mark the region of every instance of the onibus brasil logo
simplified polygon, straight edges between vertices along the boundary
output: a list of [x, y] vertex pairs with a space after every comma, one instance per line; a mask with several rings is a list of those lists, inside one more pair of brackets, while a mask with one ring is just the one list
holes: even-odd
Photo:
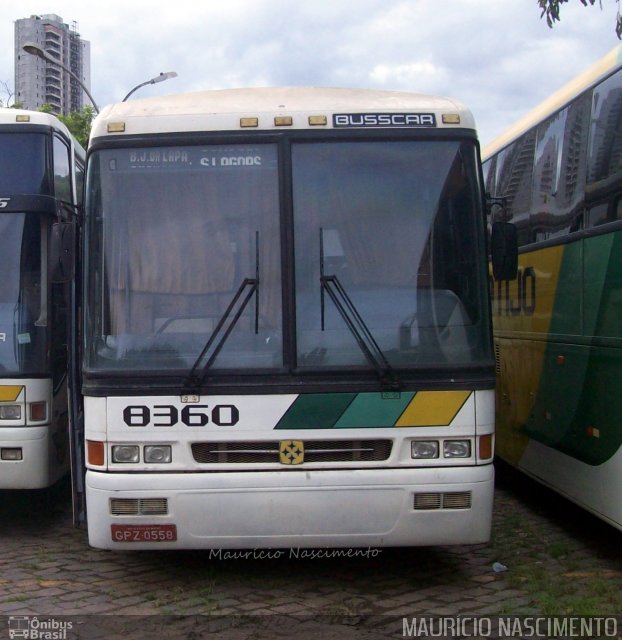
[[69, 621], [63, 621], [52, 618], [41, 620], [36, 616], [9, 616], [8, 620], [9, 636], [11, 640], [23, 639], [32, 640], [68, 640], [67, 631], [73, 628], [73, 623]]

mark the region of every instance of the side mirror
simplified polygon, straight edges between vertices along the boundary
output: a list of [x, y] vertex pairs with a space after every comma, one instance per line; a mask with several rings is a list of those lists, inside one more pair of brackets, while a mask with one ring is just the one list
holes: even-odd
[[493, 277], [495, 281], [502, 280], [513, 280], [517, 278], [518, 264], [518, 246], [516, 225], [508, 222], [499, 221], [492, 223], [491, 234], [491, 250]]
[[51, 281], [54, 283], [65, 283], [70, 281], [74, 278], [75, 262], [76, 222], [56, 222], [52, 224], [50, 250], [50, 255]]

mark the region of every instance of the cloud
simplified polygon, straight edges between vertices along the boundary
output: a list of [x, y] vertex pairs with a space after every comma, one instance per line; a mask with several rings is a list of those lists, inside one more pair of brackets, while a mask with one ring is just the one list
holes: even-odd
[[[537, 3], [518, 0], [318, 0], [312, 3], [295, 3], [290, 0], [178, 0], [171, 2], [152, 0], [109, 0], [105, 3], [92, 3], [81, 0], [54, 0], [54, 11], [69, 23], [75, 20], [82, 37], [91, 42], [91, 91], [101, 105], [121, 99], [132, 87], [163, 71], [175, 70], [179, 77], [164, 83], [141, 88], [136, 97], [213, 88], [271, 85], [306, 85], [363, 87], [431, 93], [455, 97], [472, 108], [483, 140], [487, 141], [618, 43], [614, 31], [616, 2], [605, 2], [602, 9], [567, 3], [562, 6], [560, 23], [550, 30], [541, 18]], [[49, 0], [23, 0], [18, 4], [4, 3], [0, 9], [0, 39], [13, 44], [13, 24], [16, 19], [50, 12]], [[0, 52], [0, 79], [13, 84], [12, 44]]]

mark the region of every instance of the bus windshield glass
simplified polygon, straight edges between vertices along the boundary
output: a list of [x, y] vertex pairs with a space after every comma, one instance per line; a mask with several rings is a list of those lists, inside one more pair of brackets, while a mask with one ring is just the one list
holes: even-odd
[[[378, 346], [380, 366], [403, 367], [473, 364], [490, 358], [484, 260], [482, 197], [478, 188], [475, 144], [446, 140], [378, 141], [342, 141], [294, 142], [291, 147], [291, 194], [279, 184], [278, 144], [218, 145], [95, 150], [90, 160], [87, 187], [86, 363], [91, 369], [200, 371], [213, 370], [278, 371], [288, 362], [300, 370], [373, 366], [359, 335]], [[291, 327], [292, 340], [283, 340], [283, 327]], [[360, 318], [363, 329], [352, 327], [352, 316]], [[292, 270], [282, 278], [282, 265]]]
[[47, 138], [45, 134], [25, 132], [13, 133], [0, 132], [0, 147], [3, 151], [0, 155], [0, 191], [2, 196], [47, 194], [51, 194], [51, 186], [48, 179], [49, 175], [47, 168]]
[[[150, 369], [191, 369], [212, 336], [228, 333], [225, 341], [213, 341], [221, 349], [206, 354], [206, 360], [212, 359], [214, 369], [274, 369], [282, 366], [281, 269], [277, 153], [275, 145], [218, 145], [206, 147], [188, 147], [105, 150], [94, 155], [90, 164], [87, 193], [90, 230], [89, 277], [87, 296], [93, 295], [86, 357], [96, 366]], [[247, 283], [258, 275], [259, 282], [252, 292]], [[234, 312], [226, 316], [231, 304]], [[252, 301], [245, 301], [251, 291]]]
[[[481, 237], [481, 197], [477, 190], [475, 153], [473, 145], [438, 141], [320, 143], [295, 145], [293, 151], [294, 215], [296, 257], [297, 327], [298, 363], [302, 366], [364, 365], [366, 356], [358, 343], [359, 333], [367, 332], [391, 367], [439, 364], [465, 364], [488, 357], [488, 319], [482, 315], [484, 296]], [[364, 331], [351, 330], [355, 315], [361, 318]]]
[[45, 283], [42, 279], [41, 265], [42, 241], [45, 242], [46, 224], [45, 216], [20, 213], [0, 214], [0, 254], [2, 258], [2, 277], [0, 281], [0, 372], [3, 376], [41, 373], [46, 368], [47, 341], [46, 327], [47, 323]]

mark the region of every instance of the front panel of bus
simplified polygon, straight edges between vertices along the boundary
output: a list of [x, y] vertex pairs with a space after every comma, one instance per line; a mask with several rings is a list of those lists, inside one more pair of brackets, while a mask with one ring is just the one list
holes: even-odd
[[482, 204], [475, 135], [451, 135], [419, 131], [324, 133], [319, 140], [307, 132], [144, 137], [95, 140], [89, 160], [86, 212], [84, 370], [89, 538], [93, 546], [124, 548], [135, 546], [226, 547], [402, 545], [484, 541], [489, 536], [492, 489], [493, 374], [487, 297]]
[[[51, 225], [55, 215], [53, 152], [59, 153], [61, 141], [54, 142], [49, 129], [40, 127], [10, 127], [0, 126], [0, 251], [2, 257], [2, 277], [0, 281], [0, 488], [37, 488], [47, 486], [68, 469], [67, 403], [66, 388], [67, 344], [65, 315], [67, 302], [63, 290], [49, 281], [48, 264]], [[58, 173], [57, 183], [68, 178], [69, 147], [64, 146], [65, 159], [55, 166]]]

